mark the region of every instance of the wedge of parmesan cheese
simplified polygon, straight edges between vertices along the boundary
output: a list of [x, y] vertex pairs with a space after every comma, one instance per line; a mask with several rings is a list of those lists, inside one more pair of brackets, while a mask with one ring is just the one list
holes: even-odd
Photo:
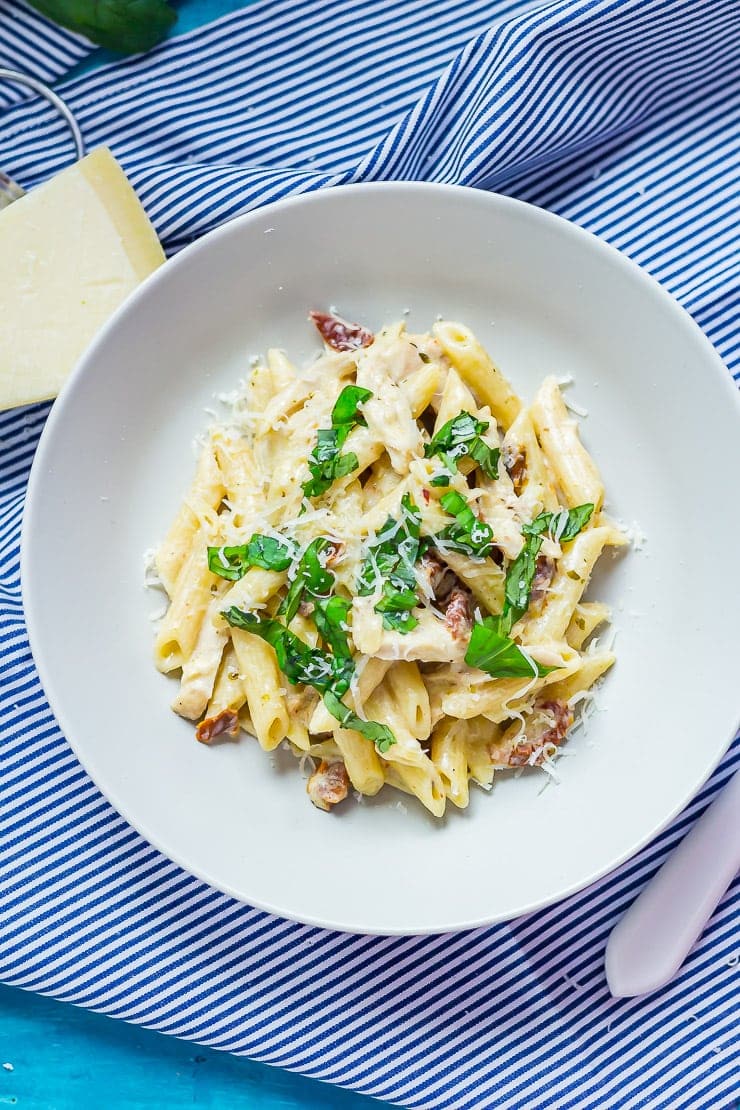
[[0, 212], [0, 410], [53, 397], [102, 325], [137, 285], [165, 260], [153, 227], [125, 175], [107, 148], [99, 148], [75, 165], [35, 189]]

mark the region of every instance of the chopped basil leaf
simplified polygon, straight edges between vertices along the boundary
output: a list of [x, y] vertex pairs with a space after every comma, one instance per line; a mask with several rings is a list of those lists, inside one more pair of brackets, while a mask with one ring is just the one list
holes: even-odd
[[[325, 449], [325, 458], [319, 459], [316, 454], [316, 449], [308, 461], [309, 470], [312, 476], [302, 486], [304, 496], [311, 498], [319, 496], [328, 490], [335, 480], [345, 476], [359, 467], [359, 461], [355, 452], [348, 452], [340, 456], [336, 438], [334, 438], [331, 447]], [[326, 431], [330, 435], [336, 437], [337, 433], [335, 429], [318, 431], [319, 438]]]
[[478, 557], [484, 557], [490, 554], [493, 541], [493, 532], [489, 525], [479, 520], [463, 496], [455, 491], [450, 491], [442, 496], [440, 503], [446, 512], [455, 517], [456, 523], [446, 527], [437, 535], [446, 545], [464, 553]]
[[346, 386], [340, 394], [334, 406], [331, 419], [333, 427], [348, 426], [348, 431], [356, 424], [366, 425], [366, 421], [359, 411], [359, 405], [370, 399], [373, 395], [371, 391], [359, 386]]
[[424, 453], [427, 458], [437, 455], [442, 458], [446, 466], [453, 472], [457, 470], [457, 460], [469, 454], [487, 476], [493, 479], [498, 477], [499, 450], [488, 446], [480, 436], [489, 428], [489, 422], [476, 420], [468, 411], [461, 411], [457, 416], [445, 423], [425, 446]]
[[316, 446], [308, 459], [308, 466], [311, 477], [301, 486], [305, 497], [316, 497], [327, 491], [337, 478], [344, 477], [359, 467], [359, 460], [354, 452], [339, 454], [351, 430], [356, 426], [366, 424], [357, 407], [372, 396], [372, 392], [359, 386], [347, 386], [341, 391], [332, 411], [332, 428], [318, 430]]
[[562, 544], [571, 541], [589, 522], [595, 507], [593, 503], [585, 503], [572, 509], [563, 509], [553, 513], [546, 512], [541, 514], [530, 523], [522, 526], [522, 532], [526, 535], [540, 535], [549, 530], [551, 538]]
[[361, 567], [357, 585], [359, 596], [370, 596], [382, 583], [383, 597], [375, 606], [375, 611], [383, 614], [383, 627], [406, 633], [419, 623], [409, 612], [417, 605], [415, 565], [419, 557], [429, 547], [429, 540], [420, 536], [421, 514], [409, 494], [404, 494], [401, 503], [402, 511], [400, 523], [389, 516], [377, 536], [375, 542], [370, 548], [370, 554]]
[[546, 532], [561, 543], [568, 542], [574, 538], [588, 522], [594, 510], [594, 504], [588, 503], [569, 510], [564, 509], [554, 513], [542, 513], [530, 523], [521, 526], [525, 541], [521, 552], [508, 568], [505, 584], [504, 616], [508, 622], [508, 631], [527, 610], [536, 569], [537, 558]]
[[277, 620], [270, 618], [263, 618], [232, 607], [222, 612], [229, 624], [255, 634], [271, 645], [275, 651], [280, 669], [293, 685], [300, 683], [311, 686], [321, 692], [332, 687], [343, 687], [342, 694], [348, 689], [350, 676], [344, 676], [330, 654], [317, 648], [312, 648]]
[[530, 595], [536, 570], [537, 557], [543, 541], [541, 536], [535, 535], [528, 535], [520, 553], [514, 561], [509, 565], [505, 582], [505, 594], [504, 611], [507, 616], [511, 615], [510, 626], [518, 620], [528, 608]]
[[430, 481], [430, 485], [434, 487], [446, 487], [450, 485], [451, 474], [448, 472], [442, 472], [435, 475]]
[[465, 661], [468, 665], [484, 671], [495, 678], [542, 677], [555, 668], [541, 666], [524, 654], [520, 647], [502, 631], [500, 617], [488, 617], [474, 624], [471, 636], [465, 656]]
[[475, 522], [475, 516], [472, 509], [462, 495], [455, 491], [451, 491], [441, 497], [440, 502], [445, 511], [450, 515], [455, 516], [461, 525], [469, 527]]
[[216, 547], [208, 546], [208, 566], [212, 572], [228, 580], [237, 580], [243, 577], [251, 567], [256, 566], [271, 570], [282, 571], [289, 567], [295, 553], [292, 545], [269, 536], [254, 534], [248, 543], [243, 545]]
[[355, 730], [374, 743], [378, 751], [382, 754], [388, 751], [391, 746], [396, 743], [396, 739], [390, 728], [377, 722], [365, 720], [359, 717], [337, 697], [334, 691], [329, 690], [323, 694], [324, 703], [331, 714], [339, 721], [343, 728]]
[[383, 628], [390, 631], [398, 631], [405, 635], [418, 625], [418, 620], [410, 611], [389, 611], [383, 613]]
[[399, 588], [389, 579], [383, 586], [383, 596], [375, 607], [376, 612], [410, 611], [417, 606], [418, 600], [415, 591], [405, 588]]
[[314, 598], [312, 618], [322, 638], [331, 648], [337, 658], [352, 659], [347, 636], [349, 612], [352, 602], [348, 599], [335, 595], [327, 599]]
[[423, 363], [428, 364], [431, 360], [429, 355], [422, 351], [418, 351], [419, 357]]
[[383, 596], [375, 607], [375, 611], [383, 614], [383, 627], [388, 630], [396, 630], [405, 634], [418, 625], [418, 621], [410, 612], [418, 605], [418, 600], [415, 590], [404, 587], [400, 588], [388, 579], [383, 586]]
[[330, 542], [323, 537], [317, 537], [308, 545], [301, 558], [295, 576], [285, 597], [278, 610], [279, 615], [285, 615], [286, 625], [290, 623], [298, 610], [304, 591], [308, 592], [312, 597], [328, 597], [335, 582], [334, 575], [323, 566], [320, 560], [320, 554], [330, 546]]

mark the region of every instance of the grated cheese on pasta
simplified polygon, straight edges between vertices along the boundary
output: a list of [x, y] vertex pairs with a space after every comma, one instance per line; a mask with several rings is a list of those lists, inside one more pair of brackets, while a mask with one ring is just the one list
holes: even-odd
[[[147, 553], [145, 583], [167, 589], [168, 604], [155, 637], [155, 663], [162, 673], [180, 675], [180, 704], [215, 743], [241, 724], [268, 753], [283, 744], [297, 757], [301, 774], [310, 773], [310, 798], [322, 809], [331, 809], [351, 792], [358, 802], [386, 787], [411, 795], [436, 816], [467, 802], [470, 778], [490, 792], [494, 772], [536, 766], [557, 782], [554, 764], [570, 732], [585, 727], [595, 711], [594, 693], [613, 661], [614, 637], [570, 634], [571, 622], [602, 549], [645, 540], [635, 524], [627, 534], [604, 515], [602, 478], [579, 438], [576, 419], [587, 411], [563, 397], [560, 387], [572, 380], [547, 378], [529, 403], [521, 399], [468, 328], [439, 317], [429, 334], [408, 335], [403, 322], [372, 332], [341, 319], [334, 310], [311, 313], [325, 346], [303, 369], [294, 369], [280, 348], [249, 359], [251, 370], [235, 390], [213, 395], [231, 411], [198, 439], [204, 460], [169, 532], [156, 552]], [[590, 630], [607, 609], [584, 606], [574, 619]], [[427, 550], [438, 556], [421, 567]]]

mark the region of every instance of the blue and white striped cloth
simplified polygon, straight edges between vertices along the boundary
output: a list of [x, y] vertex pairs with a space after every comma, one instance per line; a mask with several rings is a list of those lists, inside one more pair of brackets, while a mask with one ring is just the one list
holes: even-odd
[[[740, 1088], [738, 1028], [740, 887], [726, 895], [704, 937], [673, 984], [647, 1000], [614, 1001], [606, 991], [603, 947], [612, 924], [740, 762], [738, 743], [711, 781], [671, 829], [616, 874], [566, 902], [506, 925], [453, 936], [384, 939], [334, 934], [273, 918], [216, 893], [159, 855], [112, 810], [83, 772], [53, 720], [30, 658], [20, 602], [18, 537], [27, 474], [48, 405], [0, 415], [0, 647], [2, 755], [0, 975], [9, 983], [361, 1091], [407, 1107], [530, 1110], [637, 1108], [677, 1110], [729, 1109]], [[359, 180], [422, 178], [500, 190], [550, 208], [599, 234], [643, 264], [694, 315], [731, 367], [740, 371], [737, 216], [739, 167], [740, 17], [737, 0], [557, 0], [544, 6], [507, 0], [264, 0], [139, 58], [63, 84], [89, 144], [108, 143], [122, 162], [170, 251], [245, 209], [291, 194]], [[0, 87], [0, 165], [28, 186], [43, 180], [69, 158], [68, 139], [46, 106]], [[19, 4], [0, 0], [0, 61], [52, 79], [86, 52], [81, 41], [53, 28]]]

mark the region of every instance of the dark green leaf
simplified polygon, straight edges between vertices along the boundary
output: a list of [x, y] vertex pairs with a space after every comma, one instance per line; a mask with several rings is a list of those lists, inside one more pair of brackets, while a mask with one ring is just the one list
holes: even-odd
[[479, 520], [464, 497], [456, 491], [451, 491], [442, 496], [440, 503], [444, 510], [456, 518], [456, 523], [445, 528], [438, 534], [440, 540], [443, 540], [446, 545], [464, 553], [478, 557], [485, 557], [491, 552], [493, 541], [493, 532], [489, 525]]
[[380, 753], [385, 753], [396, 741], [395, 736], [390, 728], [377, 722], [367, 721], [359, 717], [337, 697], [334, 691], [328, 689], [323, 696], [324, 703], [330, 713], [339, 721], [343, 728], [351, 729], [360, 733], [373, 742]]
[[243, 545], [216, 547], [208, 546], [208, 566], [212, 572], [226, 579], [239, 580], [251, 567], [256, 566], [271, 570], [282, 571], [289, 567], [295, 555], [295, 550], [290, 544], [269, 536], [254, 534], [248, 543]]
[[98, 0], [94, 4], [87, 0], [31, 0], [32, 5], [48, 18], [75, 32], [83, 35], [96, 44], [121, 54], [133, 54], [147, 51], [161, 41], [177, 18], [176, 12], [163, 0]]
[[498, 463], [500, 456], [500, 452], [498, 448], [490, 448], [480, 437], [476, 437], [471, 442], [469, 448], [469, 455], [473, 458], [488, 477], [495, 481], [498, 477]]
[[561, 544], [571, 541], [589, 522], [595, 507], [593, 503], [585, 503], [571, 509], [563, 509], [553, 513], [546, 512], [541, 514], [530, 523], [522, 526], [522, 532], [526, 535], [541, 535], [546, 531]]
[[322, 638], [331, 648], [337, 658], [351, 658], [347, 633], [348, 616], [352, 602], [348, 599], [335, 595], [325, 600], [320, 598], [314, 598], [312, 618]]
[[424, 453], [427, 458], [438, 455], [450, 470], [457, 471], [457, 460], [469, 454], [489, 477], [495, 480], [498, 476], [497, 466], [499, 457], [498, 449], [490, 448], [480, 436], [489, 428], [489, 422], [476, 420], [469, 412], [461, 411], [457, 416], [446, 422], [425, 446]]
[[383, 613], [383, 628], [387, 630], [398, 631], [405, 635], [418, 625], [418, 620], [411, 612], [405, 611], [392, 611]]
[[488, 617], [474, 625], [464, 660], [468, 665], [484, 671], [495, 678], [531, 678], [535, 676], [542, 677], [554, 668], [543, 667], [527, 657], [515, 642], [502, 632], [500, 618]]
[[451, 491], [441, 497], [440, 504], [447, 513], [457, 518], [458, 522], [462, 525], [469, 527], [474, 523], [476, 518], [469, 504], [461, 494], [455, 491]]
[[419, 623], [409, 612], [417, 605], [415, 565], [419, 557], [429, 545], [428, 540], [420, 536], [421, 515], [411, 496], [405, 493], [401, 502], [400, 522], [390, 516], [377, 534], [375, 542], [370, 549], [372, 556], [367, 558], [361, 568], [357, 585], [358, 593], [362, 596], [369, 596], [383, 583], [383, 596], [375, 607], [375, 611], [384, 614], [383, 626], [406, 633]]
[[328, 429], [319, 429], [317, 432], [317, 443], [308, 463], [322, 463], [333, 460], [337, 454], [340, 445], [338, 442], [338, 429], [333, 427]]
[[375, 607], [375, 611], [382, 613], [414, 609], [419, 602], [415, 591], [405, 588], [400, 588], [394, 584], [391, 579], [383, 584], [383, 596]]
[[356, 385], [345, 387], [340, 394], [334, 406], [331, 419], [333, 427], [337, 428], [341, 425], [348, 425], [353, 426], [357, 424], [365, 425], [366, 421], [359, 411], [359, 406], [373, 396], [371, 391]]
[[350, 676], [345, 677], [346, 666], [343, 661], [336, 662], [330, 654], [308, 645], [277, 620], [270, 618], [264, 618], [232, 607], [222, 612], [228, 623], [260, 637], [272, 646], [276, 653], [278, 665], [291, 684], [303, 684], [311, 686], [322, 693], [331, 687], [348, 689]]
[[296, 574], [278, 611], [279, 615], [285, 615], [287, 625], [292, 621], [299, 607], [304, 591], [308, 592], [312, 597], [328, 597], [335, 582], [334, 575], [323, 566], [319, 555], [330, 546], [330, 542], [323, 537], [317, 537], [308, 546], [304, 552], [298, 565]]
[[433, 487], [446, 487], [450, 485], [451, 474], [448, 472], [443, 472], [438, 474], [433, 478], [431, 479], [430, 484]]
[[357, 455], [353, 452], [348, 452], [338, 457], [336, 464], [333, 469], [333, 478], [343, 477], [358, 468], [359, 462]]
[[357, 469], [359, 462], [355, 453], [351, 452], [341, 455], [336, 452], [321, 461], [315, 460], [313, 456], [309, 460], [309, 470], [312, 477], [303, 484], [302, 489], [306, 497], [316, 497], [327, 491], [336, 479], [344, 476]]
[[[328, 710], [344, 728], [354, 729], [375, 743], [380, 752], [386, 752], [396, 741], [394, 734], [387, 726], [360, 718], [340, 700], [348, 690], [353, 671], [353, 663], [349, 655], [330, 654], [317, 648], [312, 648], [277, 620], [265, 618], [232, 607], [222, 612], [229, 624], [258, 636], [271, 645], [275, 651], [279, 667], [291, 683], [309, 685], [321, 693]], [[350, 603], [343, 599], [336, 597], [314, 609], [314, 614], [321, 612], [319, 620], [326, 619], [325, 629], [327, 642], [333, 637], [346, 617]]]
[[542, 543], [542, 537], [537, 535], [528, 535], [520, 553], [510, 565], [507, 572], [505, 584], [505, 611], [512, 610], [511, 624], [515, 623], [523, 613], [527, 610], [533, 581], [536, 570], [537, 557]]
[[319, 496], [327, 491], [337, 478], [344, 477], [359, 467], [359, 460], [353, 451], [341, 456], [340, 452], [351, 430], [359, 424], [365, 425], [365, 421], [359, 412], [358, 406], [372, 396], [372, 392], [359, 386], [347, 386], [341, 392], [332, 410], [332, 428], [318, 430], [316, 446], [308, 459], [308, 466], [311, 477], [302, 485], [304, 496], [310, 498]]
[[537, 558], [546, 532], [563, 543], [572, 540], [588, 522], [594, 509], [594, 504], [584, 504], [573, 509], [552, 513], [542, 513], [529, 524], [523, 525], [524, 545], [519, 555], [509, 566], [506, 576], [504, 614], [509, 623], [509, 628], [526, 612], [536, 571]]
[[[461, 411], [458, 415], [445, 423], [433, 436], [429, 444], [425, 446], [425, 457], [431, 457], [442, 452], [446, 454], [452, 453], [456, 447], [466, 446], [470, 440], [488, 428], [488, 423], [477, 421], [469, 412]], [[456, 451], [452, 457], [462, 457], [468, 453], [467, 449], [463, 451]]]

